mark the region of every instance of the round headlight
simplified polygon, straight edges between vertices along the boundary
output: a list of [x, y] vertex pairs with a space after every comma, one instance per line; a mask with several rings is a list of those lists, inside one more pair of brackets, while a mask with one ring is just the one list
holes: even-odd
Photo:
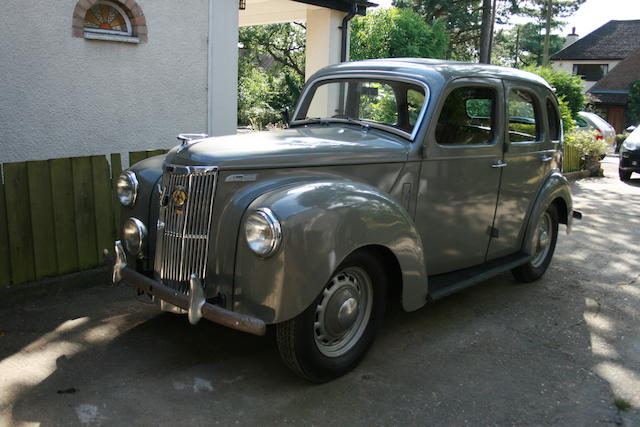
[[265, 258], [270, 256], [276, 252], [281, 242], [282, 238], [281, 226], [277, 218], [269, 208], [261, 208], [249, 214], [245, 222], [245, 232], [246, 240], [251, 250], [260, 257]]
[[128, 253], [139, 257], [143, 257], [143, 250], [147, 233], [147, 229], [143, 222], [136, 218], [131, 217], [126, 220], [123, 229], [123, 240], [125, 244], [125, 247]]
[[138, 181], [135, 174], [131, 171], [124, 171], [119, 177], [116, 183], [116, 190], [117, 196], [121, 204], [125, 206], [133, 206], [136, 200], [138, 189]]

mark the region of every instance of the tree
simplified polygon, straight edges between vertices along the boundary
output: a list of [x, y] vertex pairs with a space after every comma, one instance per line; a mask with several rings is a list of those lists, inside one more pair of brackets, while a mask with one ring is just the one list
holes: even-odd
[[586, 0], [505, 0], [506, 7], [503, 10], [502, 17], [508, 17], [514, 15], [523, 16], [533, 18], [539, 29], [545, 28], [545, 34], [542, 38], [542, 56], [541, 65], [548, 65], [549, 53], [560, 49], [553, 49], [551, 38], [551, 30], [565, 24], [561, 19], [573, 15]]
[[447, 45], [447, 38], [443, 22], [437, 20], [431, 25], [426, 24], [418, 14], [409, 9], [391, 8], [376, 10], [366, 16], [354, 18], [351, 25], [350, 59], [355, 60], [394, 57], [421, 57], [444, 58]]
[[239, 76], [238, 123], [244, 125], [250, 124], [254, 127], [260, 128], [269, 123], [277, 122], [284, 107], [293, 106], [297, 100], [304, 82], [305, 39], [306, 35], [305, 26], [299, 23], [287, 23], [240, 28], [239, 40], [242, 47], [239, 60]]
[[[502, 29], [497, 32], [494, 38], [494, 45], [492, 62], [500, 65], [520, 67], [535, 66], [543, 65], [543, 36], [541, 32], [542, 27], [536, 23], [527, 23], [518, 25], [510, 29]], [[552, 34], [549, 39], [551, 53], [560, 50], [564, 43], [564, 37]]]
[[392, 5], [402, 8], [410, 8], [421, 16], [428, 24], [432, 25], [439, 21], [444, 22], [449, 39], [445, 57], [451, 59], [471, 61], [476, 59], [481, 28], [482, 14], [482, 0], [394, 0]]

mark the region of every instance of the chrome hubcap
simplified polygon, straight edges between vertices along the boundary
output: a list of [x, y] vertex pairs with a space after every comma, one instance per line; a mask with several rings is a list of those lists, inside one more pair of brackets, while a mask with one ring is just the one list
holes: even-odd
[[316, 346], [323, 355], [330, 357], [337, 357], [346, 353], [358, 342], [365, 330], [371, 314], [372, 298], [372, 283], [370, 278], [364, 270], [358, 267], [350, 267], [336, 274], [329, 282], [323, 292], [321, 301], [316, 308], [314, 327], [314, 335]]
[[531, 262], [532, 266], [537, 268], [543, 263], [550, 249], [552, 233], [552, 223], [551, 218], [548, 212], [545, 212], [539, 220], [534, 236], [534, 250], [535, 250], [533, 258]]

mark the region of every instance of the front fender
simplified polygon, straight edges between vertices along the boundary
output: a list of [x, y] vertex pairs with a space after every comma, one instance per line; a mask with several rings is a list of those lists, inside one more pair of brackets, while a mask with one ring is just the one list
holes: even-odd
[[238, 237], [234, 291], [234, 311], [258, 317], [271, 324], [291, 319], [306, 309], [319, 294], [339, 264], [356, 249], [369, 245], [380, 245], [389, 249], [395, 256], [401, 268], [403, 281], [403, 306], [408, 311], [418, 309], [426, 303], [427, 283], [422, 243], [413, 222], [405, 210], [392, 199], [370, 186], [358, 182], [325, 180], [313, 182], [298, 183], [263, 194], [252, 202], [244, 215], [260, 207], [269, 207], [281, 222], [283, 241], [278, 252], [264, 261], [252, 253], [246, 242], [242, 221]]
[[571, 231], [573, 206], [570, 186], [567, 179], [560, 172], [554, 172], [548, 176], [537, 195], [535, 203], [527, 220], [527, 227], [523, 242], [523, 251], [528, 254], [533, 254], [534, 252], [532, 245], [533, 241], [531, 234], [535, 231], [535, 222], [550, 204], [560, 202], [564, 204], [563, 210], [559, 212], [561, 222], [566, 224], [567, 228], [567, 234]]

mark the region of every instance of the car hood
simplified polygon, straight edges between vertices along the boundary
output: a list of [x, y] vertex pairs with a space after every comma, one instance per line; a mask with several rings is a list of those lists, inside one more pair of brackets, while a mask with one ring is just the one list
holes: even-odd
[[185, 165], [214, 165], [224, 169], [252, 169], [268, 167], [287, 167], [351, 164], [401, 162], [407, 159], [410, 142], [375, 129], [365, 130], [356, 125], [323, 125], [299, 127], [277, 131], [257, 132], [210, 138], [194, 141], [186, 147], [176, 146], [167, 155], [166, 162], [170, 164]]

